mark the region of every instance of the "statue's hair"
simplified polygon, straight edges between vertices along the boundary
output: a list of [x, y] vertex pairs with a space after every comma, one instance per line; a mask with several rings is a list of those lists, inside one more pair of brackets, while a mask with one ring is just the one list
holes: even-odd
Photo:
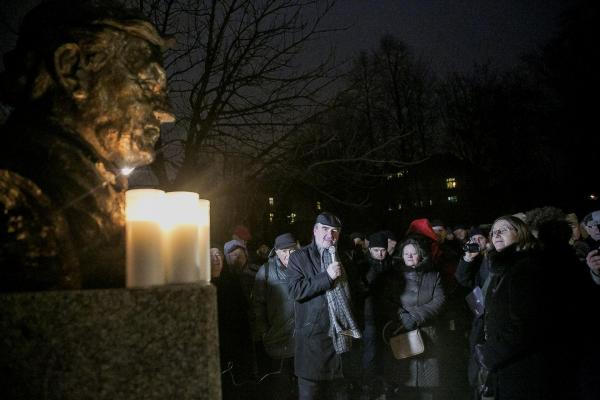
[[19, 30], [19, 36], [16, 47], [3, 57], [5, 68], [0, 77], [0, 100], [9, 105], [17, 107], [22, 104], [26, 104], [42, 97], [53, 88], [55, 82], [54, 67], [54, 52], [62, 45], [66, 43], [86, 44], [89, 50], [91, 44], [105, 40], [107, 35], [116, 35], [114, 39], [126, 35], [139, 37], [160, 48], [168, 47], [168, 40], [162, 37], [150, 22], [138, 10], [125, 8], [118, 3], [108, 0], [58, 0], [45, 2], [34, 8], [26, 15]]

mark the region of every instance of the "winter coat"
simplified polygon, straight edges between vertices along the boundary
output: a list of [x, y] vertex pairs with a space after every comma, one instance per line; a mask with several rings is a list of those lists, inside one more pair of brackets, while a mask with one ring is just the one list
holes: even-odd
[[[455, 276], [459, 284], [466, 288], [471, 289], [478, 287], [483, 290], [485, 282], [489, 274], [490, 268], [489, 258], [485, 255], [479, 255], [469, 262], [461, 258], [456, 271]], [[476, 344], [480, 343], [484, 339], [483, 325], [484, 323], [483, 316], [474, 316], [469, 335], [469, 345], [470, 355], [468, 363], [468, 377], [469, 383], [473, 386], [477, 386], [477, 376], [479, 372], [479, 366], [473, 356]]]
[[403, 266], [394, 268], [382, 278], [384, 285], [381, 298], [378, 302], [379, 325], [381, 328], [386, 321], [395, 321], [399, 324], [402, 312], [408, 312], [416, 322], [416, 326], [420, 328], [425, 344], [425, 352], [418, 356], [402, 360], [396, 360], [392, 358], [391, 351], [386, 352], [386, 374], [390, 381], [410, 387], [434, 387], [439, 386], [439, 366], [436, 347], [438, 336], [436, 321], [445, 303], [445, 296], [440, 273], [434, 270], [428, 258], [426, 258], [414, 268]]
[[278, 359], [293, 357], [294, 353], [294, 311], [295, 301], [289, 294], [286, 269], [275, 255], [269, 257], [268, 262], [261, 266], [256, 276], [253, 291], [253, 296], [252, 300], [255, 318], [255, 337], [262, 339], [265, 350], [270, 357]]
[[290, 295], [296, 301], [295, 318], [295, 374], [299, 377], [312, 380], [331, 380], [342, 377], [342, 368], [340, 355], [335, 352], [332, 339], [329, 335], [330, 322], [326, 295], [326, 291], [333, 287], [333, 282], [329, 277], [326, 271], [321, 271], [321, 258], [315, 243], [310, 244], [296, 251], [290, 255], [287, 272]]
[[489, 252], [490, 262], [490, 283], [485, 298], [484, 329], [484, 340], [475, 347], [475, 356], [479, 364], [491, 371], [488, 385], [494, 388], [497, 400], [508, 399], [542, 399], [542, 362], [539, 342], [544, 334], [539, 325], [541, 289], [539, 263], [536, 255], [529, 251], [517, 251], [513, 244], [499, 252], [493, 251]]
[[375, 260], [368, 254], [364, 260], [352, 264], [352, 269], [348, 270], [349, 280], [352, 290], [352, 301], [354, 308], [354, 315], [362, 328], [366, 323], [375, 324], [375, 297], [380, 294], [383, 285], [382, 278], [392, 267], [391, 257], [387, 257], [383, 260]]
[[472, 261], [468, 262], [461, 257], [455, 274], [455, 278], [460, 285], [469, 289], [473, 289], [478, 285], [481, 289], [489, 273], [489, 261], [485, 255], [477, 255]]
[[[546, 373], [544, 381], [548, 393], [544, 398], [551, 399], [600, 399], [600, 385], [597, 378], [600, 374], [600, 353], [597, 343], [600, 336], [600, 330], [594, 322], [600, 302], [600, 289], [590, 279], [589, 269], [585, 263], [579, 261], [574, 249], [566, 242], [562, 244], [544, 245], [541, 255], [542, 273], [539, 277], [542, 283], [542, 302], [541, 327], [543, 334], [539, 339], [542, 345], [544, 357], [543, 363]], [[567, 321], [574, 321], [576, 326], [584, 326], [584, 329], [570, 329]], [[569, 344], [577, 344], [575, 348]], [[556, 345], [562, 343], [570, 345]]]
[[249, 379], [252, 375], [254, 362], [252, 349], [252, 335], [249, 314], [250, 307], [243, 293], [242, 286], [238, 275], [231, 272], [226, 265], [218, 278], [213, 279], [212, 282], [217, 288], [218, 321], [219, 331], [219, 344], [221, 369], [224, 370], [232, 366], [232, 373], [236, 379], [241, 380]]

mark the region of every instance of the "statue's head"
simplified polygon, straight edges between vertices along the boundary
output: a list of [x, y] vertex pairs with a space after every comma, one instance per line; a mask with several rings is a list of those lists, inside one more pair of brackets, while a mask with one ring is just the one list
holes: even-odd
[[2, 78], [3, 100], [17, 108], [32, 106], [37, 110], [44, 110], [55, 123], [78, 135], [94, 149], [98, 156], [122, 167], [131, 167], [148, 164], [154, 160], [154, 146], [159, 136], [161, 124], [175, 120], [168, 105], [165, 70], [162, 65], [162, 51], [168, 43], [139, 12], [105, 1], [63, 0], [45, 2], [28, 13], [20, 29], [16, 48], [4, 56], [5, 70]]

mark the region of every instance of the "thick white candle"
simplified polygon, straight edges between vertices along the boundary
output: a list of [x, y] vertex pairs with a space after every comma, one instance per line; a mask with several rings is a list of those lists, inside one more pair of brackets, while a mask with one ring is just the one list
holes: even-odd
[[134, 189], [126, 191], [126, 284], [127, 288], [160, 285], [165, 283], [164, 263], [161, 222], [161, 218], [165, 193], [161, 190], [149, 189]]
[[183, 283], [198, 282], [200, 278], [199, 259], [199, 230], [198, 221], [199, 219], [198, 194], [191, 192], [170, 192], [165, 195], [167, 211], [165, 217], [166, 225], [167, 249], [167, 283]]
[[210, 207], [210, 203], [208, 200], [200, 199], [198, 203], [199, 209], [199, 254], [200, 280], [204, 282], [210, 282]]

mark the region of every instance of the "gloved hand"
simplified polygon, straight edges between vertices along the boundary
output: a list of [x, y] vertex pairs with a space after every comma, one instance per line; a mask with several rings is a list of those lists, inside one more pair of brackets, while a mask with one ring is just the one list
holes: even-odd
[[417, 322], [416, 320], [410, 313], [406, 312], [402, 312], [400, 315], [401, 322], [405, 329], [409, 331], [417, 328]]

